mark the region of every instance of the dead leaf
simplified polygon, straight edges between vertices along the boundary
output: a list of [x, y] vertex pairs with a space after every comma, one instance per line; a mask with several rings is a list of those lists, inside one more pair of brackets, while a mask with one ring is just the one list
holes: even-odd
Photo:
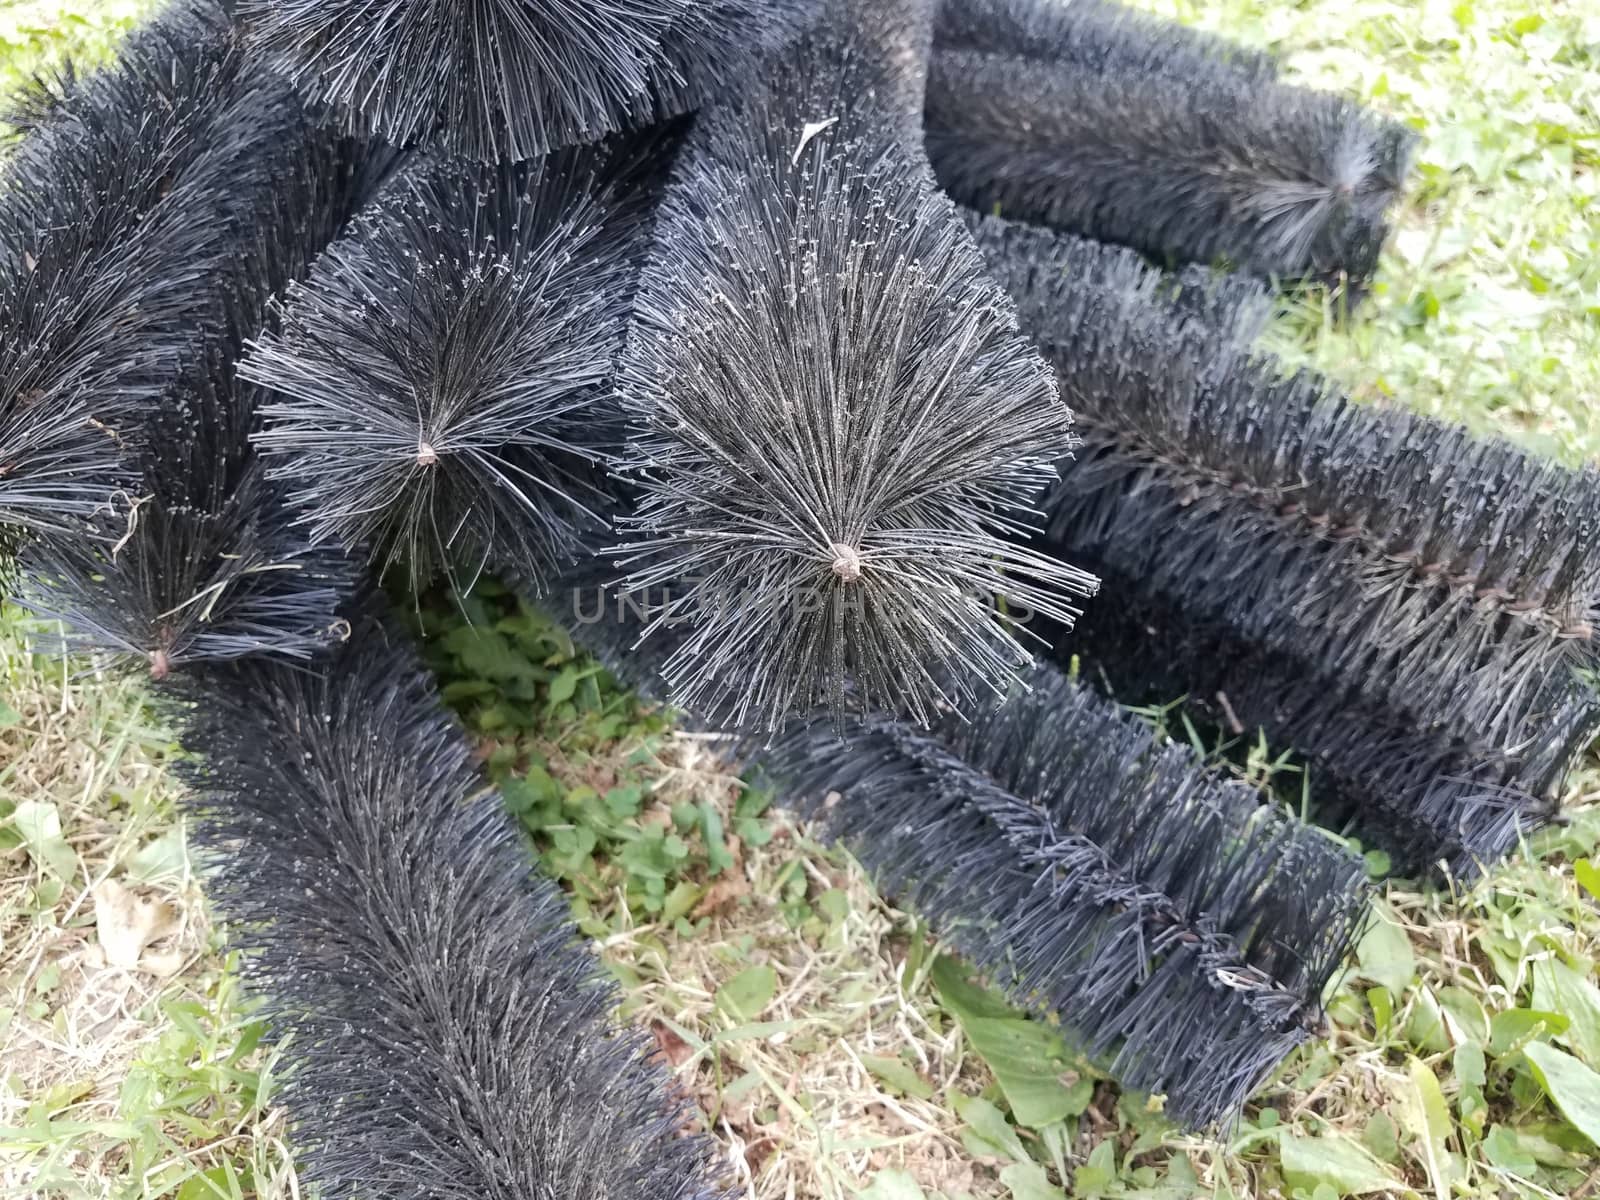
[[676, 1069], [693, 1056], [694, 1051], [687, 1042], [663, 1022], [657, 1020], [652, 1022], [650, 1028], [658, 1050], [655, 1056]]
[[779, 1148], [779, 1140], [771, 1136], [760, 1136], [746, 1143], [744, 1150], [744, 1159], [753, 1177], [759, 1175], [768, 1160]]
[[109, 878], [93, 890], [98, 941], [110, 965], [129, 970], [137, 968], [146, 947], [175, 931], [178, 924], [178, 912], [172, 904], [157, 897], [142, 895]]
[[750, 885], [742, 875], [729, 869], [710, 886], [692, 911], [691, 916], [695, 920], [730, 909], [737, 900], [750, 893]]

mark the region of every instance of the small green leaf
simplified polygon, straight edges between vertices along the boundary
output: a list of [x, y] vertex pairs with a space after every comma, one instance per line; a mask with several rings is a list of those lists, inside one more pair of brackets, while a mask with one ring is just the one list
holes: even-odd
[[1090, 1153], [1085, 1164], [1074, 1171], [1073, 1190], [1074, 1200], [1094, 1200], [1115, 1185], [1117, 1176], [1114, 1143], [1111, 1138], [1098, 1143]]
[[[1592, 898], [1600, 899], [1600, 866], [1586, 857], [1577, 859], [1573, 865], [1574, 877], [1579, 884]], [[0, 724], [6, 723], [0, 719]]]
[[1539, 1083], [1565, 1118], [1592, 1142], [1600, 1147], [1600, 1075], [1577, 1059], [1553, 1046], [1535, 1042], [1528, 1045], [1524, 1050]]
[[975, 1051], [992, 1070], [1019, 1124], [1035, 1129], [1083, 1112], [1087, 1103], [1078, 1089], [1062, 1078], [1070, 1066], [1065, 1046], [1058, 1034], [1040, 1022], [1024, 1019], [970, 1018], [961, 1024]]
[[1569, 1027], [1554, 1037], [1563, 1042], [1576, 1056], [1592, 1067], [1600, 1067], [1600, 991], [1586, 973], [1577, 971], [1554, 957], [1534, 962], [1532, 966], [1533, 988], [1532, 1008], [1564, 1014], [1570, 1021]]
[[901, 1169], [885, 1169], [877, 1173], [868, 1187], [857, 1193], [859, 1200], [927, 1200], [926, 1194], [909, 1171]]
[[1405, 1028], [1405, 1039], [1413, 1047], [1427, 1053], [1440, 1053], [1450, 1048], [1450, 1039], [1441, 1006], [1430, 988], [1424, 986], [1415, 991], [1415, 1000], [1409, 1010]]
[[1063, 1078], [1074, 1065], [1059, 1034], [1041, 1022], [1025, 1018], [992, 995], [973, 985], [950, 959], [940, 959], [931, 971], [943, 1006], [958, 1021], [977, 1055], [990, 1067], [1019, 1125], [1037, 1129], [1085, 1111], [1093, 1087], [1084, 1080]]
[[999, 1173], [1000, 1181], [1009, 1189], [1014, 1200], [1066, 1200], [1065, 1194], [1058, 1188], [1051, 1184], [1044, 1167], [1034, 1162], [1018, 1162], [1003, 1168]]
[[233, 1194], [227, 1189], [228, 1173], [220, 1166], [191, 1176], [177, 1189], [175, 1200], [220, 1200]]
[[152, 883], [170, 879], [181, 879], [187, 873], [189, 862], [182, 829], [175, 827], [143, 846], [127, 860], [127, 870], [130, 877], [143, 883]]
[[[1558, 1117], [1548, 1121], [1535, 1121], [1516, 1126], [1514, 1130], [1518, 1143], [1526, 1153], [1542, 1166], [1561, 1168], [1583, 1167], [1586, 1171], [1592, 1168], [1594, 1159], [1593, 1144], [1573, 1126]], [[1528, 1076], [1538, 1094], [1540, 1086], [1532, 1080], [1531, 1069]]]
[[1386, 1036], [1392, 1022], [1393, 1014], [1393, 999], [1387, 988], [1380, 985], [1372, 987], [1366, 990], [1367, 999], [1372, 1009], [1376, 1032], [1381, 1037]]
[[847, 918], [851, 910], [848, 893], [842, 889], [833, 888], [823, 892], [814, 901], [814, 908], [832, 924], [838, 924]]
[[715, 877], [734, 866], [735, 860], [726, 845], [724, 827], [721, 815], [713, 805], [703, 801], [698, 808], [699, 823], [703, 841], [707, 851], [708, 874]]
[[1457, 1045], [1452, 1060], [1455, 1076], [1459, 1086], [1456, 1097], [1456, 1109], [1462, 1124], [1480, 1137], [1487, 1117], [1487, 1106], [1482, 1090], [1487, 1078], [1487, 1060], [1482, 1045], [1475, 1040], [1467, 1040]]
[[951, 1098], [956, 1113], [966, 1124], [970, 1138], [963, 1139], [977, 1144], [971, 1147], [978, 1155], [1024, 1162], [1031, 1161], [1015, 1128], [1008, 1122], [1000, 1109], [983, 1098], [958, 1093]]
[[441, 699], [448, 705], [455, 706], [466, 700], [480, 698], [495, 695], [497, 690], [492, 682], [480, 679], [456, 680], [444, 686], [440, 692]]
[[1552, 1036], [1564, 1033], [1571, 1021], [1560, 1013], [1521, 1008], [1513, 1008], [1494, 1014], [1490, 1023], [1490, 1052], [1498, 1059], [1517, 1053], [1530, 1041], [1542, 1036]]
[[1383, 901], [1374, 901], [1374, 916], [1357, 947], [1356, 953], [1360, 975], [1370, 981], [1387, 987], [1393, 997], [1401, 997], [1416, 976], [1416, 958], [1409, 937]]
[[660, 915], [662, 922], [670, 924], [687, 915], [705, 894], [705, 888], [686, 880], [680, 880], [665, 897]]
[[875, 1078], [895, 1092], [923, 1099], [929, 1099], [933, 1094], [933, 1087], [908, 1064], [898, 1058], [873, 1055], [860, 1055], [862, 1063]]
[[737, 1021], [746, 1022], [756, 1019], [771, 1002], [776, 993], [778, 980], [774, 967], [762, 965], [747, 968], [722, 985], [717, 991], [714, 1003], [716, 1008]]
[[1381, 1108], [1376, 1110], [1362, 1131], [1362, 1143], [1378, 1160], [1393, 1164], [1400, 1162], [1400, 1151], [1397, 1126], [1392, 1118]]
[[959, 1021], [967, 1017], [991, 1017], [1000, 1018], [1021, 1016], [1020, 1012], [1006, 1003], [996, 994], [971, 982], [967, 973], [956, 960], [948, 956], [940, 956], [930, 970], [930, 977], [938, 993], [941, 1006]]
[[561, 670], [549, 684], [548, 695], [549, 704], [552, 708], [571, 699], [575, 692], [580, 676], [579, 670], [574, 666], [567, 666]]
[[64, 881], [70, 881], [76, 874], [78, 862], [76, 853], [62, 835], [59, 814], [55, 804], [35, 801], [25, 801], [18, 804], [12, 814], [11, 820], [34, 862]]
[[639, 785], [615, 786], [605, 793], [604, 802], [609, 813], [619, 820], [635, 816], [639, 813], [642, 804], [643, 790]]
[[19, 724], [22, 719], [20, 712], [8, 705], [4, 700], [0, 700], [0, 728], [10, 727]]
[[1480, 1042], [1486, 1041], [1489, 1035], [1489, 1018], [1480, 1000], [1467, 989], [1459, 986], [1445, 986], [1438, 991], [1437, 998], [1441, 1008], [1448, 1018], [1447, 1027], [1451, 1034], [1451, 1041], [1470, 1040]]
[[1412, 1091], [1401, 1108], [1402, 1121], [1420, 1144], [1424, 1162], [1438, 1200], [1447, 1200], [1455, 1171], [1448, 1152], [1448, 1140], [1453, 1129], [1448, 1107], [1437, 1077], [1429, 1066], [1419, 1058], [1411, 1057], [1408, 1061], [1408, 1076]]
[[1355, 1196], [1404, 1188], [1401, 1181], [1356, 1141], [1338, 1134], [1329, 1134], [1318, 1137], [1305, 1137], [1286, 1132], [1280, 1139], [1281, 1162], [1285, 1175], [1292, 1186], [1310, 1189], [1325, 1185], [1339, 1196]]
[[1482, 1143], [1483, 1154], [1493, 1166], [1520, 1176], [1531, 1176], [1538, 1167], [1536, 1160], [1527, 1152], [1513, 1130], [1501, 1125], [1492, 1126]]

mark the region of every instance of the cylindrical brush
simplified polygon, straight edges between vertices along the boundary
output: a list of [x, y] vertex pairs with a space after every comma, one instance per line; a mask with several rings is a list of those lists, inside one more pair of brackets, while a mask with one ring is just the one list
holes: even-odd
[[632, 591], [674, 589], [656, 624], [681, 623], [685, 635], [664, 668], [675, 698], [686, 708], [725, 711], [736, 724], [773, 729], [792, 713], [864, 703], [927, 718], [940, 700], [962, 705], [998, 691], [1028, 660], [995, 599], [1071, 618], [1071, 598], [1093, 588], [1087, 575], [1007, 542], [1035, 517], [1030, 506], [1074, 441], [1048, 372], [1017, 331], [1011, 305], [991, 282], [954, 207], [935, 188], [920, 143], [920, 114], [931, 19], [929, 0], [833, 0], [818, 30], [785, 55], [758, 88], [699, 114], [666, 195], [619, 378], [632, 425], [626, 463], [642, 498], [617, 557]]
[[851, 730], [847, 746], [819, 725], [792, 730], [763, 755], [763, 768], [777, 786], [853, 849], [887, 893], [927, 916], [937, 930], [1020, 1004], [1058, 1017], [1071, 1039], [1127, 1087], [1163, 1095], [1168, 1116], [1198, 1129], [1230, 1120], [1288, 1052], [1323, 1027], [1321, 995], [1365, 924], [1368, 893], [1361, 861], [1326, 835], [1263, 805], [1253, 789], [1208, 773], [1183, 746], [1159, 743], [1148, 726], [1047, 667], [1026, 678], [1029, 689], [971, 724], [952, 719], [931, 737], [890, 721], [868, 720]]
[[1264, 82], [1275, 78], [1279, 66], [1273, 56], [1232, 40], [1146, 14], [1110, 0], [941, 0], [935, 31], [936, 50], [967, 50], [1103, 71], [1114, 68], [1138, 75], [1160, 74], [1182, 81], [1225, 66], [1248, 80]]
[[1137, 581], [1106, 568], [1106, 586], [1122, 603], [1091, 606], [1071, 633], [1054, 639], [1056, 654], [1077, 662], [1084, 675], [1124, 704], [1164, 706], [1184, 697], [1188, 711], [1232, 737], [1261, 733], [1275, 750], [1291, 749], [1309, 771], [1317, 820], [1358, 832], [1366, 844], [1387, 851], [1394, 871], [1415, 877], [1443, 868], [1456, 880], [1470, 882], [1558, 813], [1563, 785], [1573, 763], [1594, 738], [1600, 717], [1592, 695], [1577, 694], [1554, 712], [1524, 745], [1498, 750], [1473, 741], [1469, 730], [1423, 730], [1359, 694], [1346, 691], [1294, 658], [1272, 653], [1192, 616], [1171, 598], [1155, 599]]
[[[1126, 245], [1166, 262], [1229, 262], [1271, 279], [1345, 279], [1360, 288], [1371, 278], [1388, 231], [1387, 213], [1403, 183], [1415, 139], [1409, 129], [1337, 96], [1284, 84], [1213, 42], [1179, 40], [1152, 22], [1122, 23], [1062, 17], [1051, 4], [1002, 3], [990, 14], [991, 0], [956, 0], [951, 37], [934, 55], [926, 113], [928, 149], [941, 183], [957, 200], [973, 208]], [[1054, 58], [1037, 53], [1038, 43], [1067, 47]]]
[[131, 36], [113, 66], [40, 85], [27, 130], [4, 165], [0, 197], [0, 396], [0, 526], [80, 538], [83, 518], [135, 496], [140, 424], [178, 373], [185, 352], [198, 336], [224, 325], [240, 236], [257, 218], [304, 138], [305, 115], [283, 85], [248, 61], [224, 5], [183, 4]]
[[281, 64], [311, 98], [334, 105], [355, 127], [403, 145], [429, 141], [464, 156], [481, 160], [522, 160], [677, 115], [755, 80], [762, 59], [815, 18], [818, 0], [471, 0], [385, 0], [377, 5], [353, 0], [251, 0], [247, 7], [263, 43], [281, 54]]
[[[80, 220], [93, 228], [105, 203], [103, 238], [50, 285], [60, 301], [15, 346], [60, 400], [85, 406], [77, 419], [115, 436], [120, 452], [113, 460], [74, 462], [73, 485], [101, 498], [73, 530], [43, 530], [21, 553], [21, 597], [29, 607], [64, 622], [66, 645], [144, 664], [158, 678], [192, 662], [264, 652], [302, 658], [338, 634], [337, 591], [348, 582], [336, 555], [315, 553], [289, 526], [289, 515], [249, 445], [258, 392], [237, 380], [232, 364], [246, 335], [263, 321], [267, 299], [301, 273], [383, 175], [393, 155], [315, 126], [292, 91], [264, 66], [243, 56], [225, 10], [203, 5], [182, 8], [135, 37], [127, 57], [64, 92], [59, 109], [24, 142], [38, 149], [43, 194], [60, 209], [59, 231], [43, 239], [67, 238]], [[167, 173], [129, 214], [116, 206], [140, 199], [124, 188], [110, 197], [86, 194], [84, 179], [116, 174], [122, 132], [131, 148], [153, 123], [165, 149], [140, 169]], [[174, 81], [183, 81], [182, 104], [171, 105]]]
[[247, 981], [262, 995], [271, 1036], [286, 1041], [290, 1072], [283, 1084], [301, 1175], [330, 1200], [372, 1196], [441, 1200], [524, 1197], [708, 1200], [718, 1196], [709, 1141], [683, 1133], [687, 1114], [640, 1036], [613, 1024], [615, 995], [573, 929], [562, 893], [535, 874], [512, 821], [474, 769], [470, 744], [444, 713], [414, 655], [370, 606], [347, 613], [352, 635], [336, 654], [311, 669], [259, 659], [201, 668], [168, 694], [183, 745], [194, 755], [181, 765], [201, 841], [216, 857], [207, 888], [226, 920]]
[[[1429, 418], [1351, 403], [1308, 374], [1285, 377], [1229, 325], [1163, 294], [1161, 277], [1128, 252], [988, 218], [975, 222], [980, 242], [1019, 304], [1023, 323], [1056, 366], [1084, 430], [1085, 450], [1048, 502], [1051, 538], [1120, 582], [1127, 593], [1119, 611], [1091, 615], [1089, 626], [1123, 629], [1114, 639], [1128, 655], [1140, 620], [1182, 643], [1225, 643], [1233, 648], [1215, 662], [1152, 644], [1143, 659], [1193, 661], [1205, 677], [1175, 691], [1240, 698], [1239, 719], [1258, 722], [1276, 711], [1302, 714], [1268, 731], [1363, 755], [1356, 738], [1321, 736], [1330, 706], [1382, 714], [1362, 720], [1400, 732], [1410, 762], [1430, 761], [1462, 808], [1436, 828], [1437, 844], [1405, 836], [1409, 852], [1460, 862], [1463, 847], [1505, 850], [1517, 822], [1480, 823], [1485, 807], [1547, 812], [1544, 793], [1594, 724], [1595, 696], [1576, 670], [1594, 662], [1596, 607], [1600, 594], [1600, 475], [1568, 470]], [[1368, 825], [1381, 839], [1393, 805], [1442, 793], [1375, 777], [1369, 763], [1334, 764], [1333, 775], [1372, 786]], [[1306, 678], [1317, 680], [1313, 705], [1269, 698], [1267, 678], [1279, 689]], [[1485, 794], [1485, 788], [1533, 789], [1519, 801]], [[1081, 649], [1094, 657], [1097, 635], [1088, 632]], [[1279, 663], [1265, 672], [1244, 661]]]
[[443, 571], [466, 585], [487, 564], [536, 588], [580, 551], [580, 539], [600, 528], [609, 503], [607, 467], [622, 439], [612, 380], [659, 181], [677, 140], [671, 132], [551, 155], [532, 163], [486, 167], [450, 159], [424, 165], [357, 220], [288, 297], [280, 324], [257, 341], [241, 372], [274, 392], [256, 438], [314, 543], [363, 550], [383, 568], [403, 563], [417, 586]]

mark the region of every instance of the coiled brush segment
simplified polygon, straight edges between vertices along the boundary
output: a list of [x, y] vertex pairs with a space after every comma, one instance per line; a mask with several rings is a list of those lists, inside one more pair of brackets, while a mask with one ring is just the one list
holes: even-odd
[[377, 5], [349, 0], [253, 0], [246, 6], [260, 38], [310, 98], [332, 106], [350, 126], [402, 145], [433, 143], [454, 154], [485, 161], [524, 160], [676, 116], [749, 85], [768, 56], [816, 20], [819, 0], [472, 0], [389, 0]]
[[1359, 290], [1370, 280], [1389, 229], [1387, 214], [1402, 187], [1416, 140], [1410, 129], [1338, 96], [1281, 83], [1255, 55], [1230, 51], [1221, 39], [1183, 38], [1158, 22], [1119, 20], [1102, 5], [1064, 7], [1011, 0], [960, 0], [946, 9], [951, 32], [933, 57], [926, 116], [928, 150], [941, 183], [961, 204], [1129, 246], [1164, 262], [1228, 262], [1268, 278], [1346, 280]]
[[1035, 518], [1031, 505], [1074, 440], [1048, 371], [1017, 331], [1010, 303], [990, 281], [956, 210], [935, 188], [920, 144], [920, 114], [932, 12], [924, 1], [834, 0], [817, 30], [781, 59], [759, 89], [699, 114], [664, 202], [618, 381], [631, 428], [623, 463], [640, 498], [615, 557], [630, 590], [681, 588], [659, 622], [679, 622], [686, 633], [663, 669], [676, 701], [689, 710], [728, 710], [736, 725], [775, 729], [791, 714], [863, 703], [926, 718], [936, 700], [964, 704], [1004, 687], [1029, 657], [994, 605], [995, 596], [1070, 619], [1073, 599], [1093, 588], [1086, 575], [1009, 542]]
[[261, 659], [209, 666], [178, 680], [167, 704], [191, 757], [181, 767], [201, 844], [214, 859], [207, 889], [226, 919], [248, 983], [262, 998], [271, 1036], [286, 1042], [290, 1071], [282, 1086], [302, 1175], [332, 1200], [374, 1195], [435, 1200], [523, 1197], [709, 1200], [723, 1195], [708, 1140], [683, 1133], [686, 1113], [640, 1035], [614, 1025], [615, 993], [574, 931], [561, 891], [536, 875], [514, 823], [474, 769], [471, 744], [439, 706], [431, 681], [372, 600], [345, 611], [352, 633], [336, 652], [310, 669]]
[[1323, 1027], [1320, 996], [1364, 924], [1368, 896], [1361, 862], [1325, 835], [1261, 804], [1254, 790], [1209, 774], [1184, 747], [1161, 745], [1143, 723], [1045, 666], [1027, 680], [1031, 689], [966, 725], [956, 721], [928, 735], [887, 720], [864, 720], [842, 746], [825, 726], [793, 729], [765, 753], [761, 763], [776, 785], [856, 853], [888, 894], [927, 916], [939, 932], [1019, 1003], [1058, 1017], [1067, 1036], [1126, 1086], [1166, 1096], [1164, 1112], [1197, 1129], [1230, 1120], [1287, 1053]]

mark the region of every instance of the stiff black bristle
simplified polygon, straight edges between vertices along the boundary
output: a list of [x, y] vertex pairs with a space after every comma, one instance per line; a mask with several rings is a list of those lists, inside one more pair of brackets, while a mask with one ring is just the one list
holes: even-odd
[[1055, 652], [1125, 704], [1163, 705], [1185, 696], [1187, 710], [1234, 736], [1263, 734], [1274, 751], [1291, 748], [1308, 769], [1319, 821], [1351, 825], [1366, 843], [1388, 852], [1394, 871], [1414, 877], [1444, 871], [1456, 881], [1471, 882], [1557, 814], [1565, 778], [1600, 726], [1600, 706], [1592, 693], [1576, 693], [1515, 748], [1497, 749], [1473, 740], [1469, 729], [1424, 730], [1281, 654], [1272, 654], [1147, 593], [1134, 581], [1104, 567], [1106, 586], [1122, 603], [1090, 607], [1071, 634], [1057, 639]]
[[934, 54], [927, 106], [927, 146], [941, 183], [957, 200], [974, 208], [1131, 246], [1164, 261], [1231, 262], [1269, 278], [1368, 281], [1388, 231], [1386, 212], [1402, 184], [1414, 138], [1408, 131], [1340, 98], [1241, 73], [1229, 62], [1190, 53], [1177, 73], [1152, 71], [1113, 55], [1103, 61], [1048, 61], [974, 50], [948, 49]]
[[1513, 745], [1571, 690], [1573, 668], [1593, 664], [1600, 611], [1600, 471], [1569, 469], [1428, 417], [1352, 403], [1313, 374], [1282, 376], [1276, 363], [1159, 297], [1160, 276], [1128, 254], [990, 220], [977, 231], [997, 275], [1013, 290], [1026, 326], [1057, 367], [1084, 431], [1085, 448], [1048, 503], [1053, 538], [1138, 580], [1150, 593], [1174, 596], [1198, 618], [1222, 623], [1245, 641], [1301, 659], [1346, 690], [1359, 690], [1424, 728], [1453, 725], [1490, 744]]
[[341, 214], [333, 192], [354, 190], [380, 178], [388, 156], [365, 152], [358, 144], [315, 131], [289, 86], [245, 53], [225, 5], [181, 4], [129, 38], [115, 64], [80, 77], [64, 76], [6, 166], [0, 206], [0, 254], [10, 266], [0, 285], [0, 524], [71, 539], [82, 536], [83, 519], [136, 498], [144, 422], [198, 344], [259, 320], [261, 301], [294, 272], [295, 246], [318, 249]]
[[[80, 521], [130, 485], [137, 416], [171, 380], [187, 342], [218, 318], [216, 289], [209, 282], [224, 265], [234, 235], [229, 223], [235, 195], [250, 197], [273, 146], [293, 128], [299, 110], [271, 100], [272, 88], [246, 67], [241, 48], [220, 7], [197, 3], [180, 8], [130, 38], [115, 65], [77, 78], [71, 72], [33, 88], [26, 133], [5, 164], [0, 193], [0, 328], [0, 524], [75, 536]], [[244, 139], [226, 135], [230, 125], [250, 132]]]
[[935, 29], [936, 50], [968, 50], [1104, 71], [1116, 68], [1136, 75], [1159, 74], [1183, 81], [1225, 66], [1246, 79], [1266, 81], [1277, 75], [1277, 62], [1271, 54], [1251, 49], [1228, 39], [1146, 14], [1109, 0], [942, 0]]
[[[350, 581], [336, 555], [315, 552], [289, 527], [287, 510], [248, 444], [258, 405], [258, 389], [238, 383], [233, 365], [246, 333], [259, 329], [270, 297], [301, 273], [385, 174], [391, 154], [316, 127], [290, 89], [268, 71], [239, 63], [226, 29], [213, 44], [179, 42], [194, 29], [175, 17], [176, 25], [136, 36], [140, 55], [77, 86], [69, 98], [81, 125], [89, 114], [106, 116], [105, 130], [92, 141], [108, 163], [115, 155], [100, 141], [118, 126], [102, 106], [132, 90], [159, 108], [164, 96], [160, 72], [215, 52], [229, 68], [205, 72], [185, 90], [186, 115], [169, 140], [193, 154], [169, 167], [178, 181], [133, 230], [108, 228], [104, 255], [87, 257], [57, 287], [80, 281], [104, 307], [89, 344], [72, 328], [54, 325], [27, 331], [40, 340], [22, 349], [48, 379], [68, 380], [85, 405], [114, 404], [120, 453], [113, 463], [81, 464], [74, 481], [103, 497], [67, 532], [46, 529], [20, 552], [21, 598], [30, 608], [62, 621], [64, 645], [142, 664], [157, 678], [195, 662], [263, 653], [305, 658], [338, 634], [337, 594]], [[118, 362], [137, 364], [137, 388], [116, 374]], [[162, 229], [186, 222], [205, 228], [201, 236]], [[83, 373], [84, 361], [101, 363], [98, 376]], [[166, 294], [171, 278], [187, 290]]]
[[931, 918], [939, 932], [1021, 1004], [1058, 1017], [1069, 1036], [1126, 1086], [1163, 1095], [1168, 1116], [1196, 1128], [1228, 1121], [1287, 1053], [1322, 1026], [1321, 995], [1365, 921], [1367, 892], [1362, 862], [1327, 836], [1261, 805], [1254, 790], [1210, 774], [1181, 746], [1159, 743], [1148, 726], [1046, 667], [1027, 678], [1031, 689], [970, 725], [950, 720], [936, 737], [870, 719], [851, 729], [847, 748], [820, 726], [792, 730], [763, 756], [766, 775], [854, 850], [888, 892]]
[[[1491, 858], [1550, 812], [1545, 796], [1595, 724], [1595, 700], [1577, 670], [1593, 665], [1600, 571], [1600, 479], [1592, 470], [1570, 471], [1425, 417], [1353, 404], [1307, 373], [1286, 377], [1252, 350], [1218, 304], [1171, 301], [1162, 278], [1130, 253], [987, 218], [974, 226], [996, 274], [1012, 290], [1026, 327], [1057, 366], [1085, 433], [1081, 459], [1048, 501], [1052, 539], [1120, 585], [1127, 603], [1091, 616], [1078, 648], [1092, 659], [1130, 658], [1136, 667], [1104, 667], [1112, 679], [1162, 670], [1171, 695], [1135, 686], [1130, 701], [1228, 695], [1236, 723], [1258, 724], [1322, 763], [1367, 830], [1425, 866], [1443, 857], [1464, 874], [1474, 859]], [[1139, 649], [1141, 621], [1172, 643]], [[1169, 661], [1190, 663], [1195, 679], [1163, 671]]]
[[645, 1039], [611, 1024], [616, 995], [576, 936], [560, 890], [535, 875], [514, 824], [474, 770], [471, 745], [443, 713], [412, 652], [372, 616], [354, 613], [347, 645], [314, 669], [258, 660], [205, 669], [183, 681], [175, 712], [182, 744], [197, 756], [183, 762], [201, 842], [216, 858], [207, 889], [226, 919], [247, 980], [263, 998], [271, 1035], [285, 1041], [289, 1072], [281, 1097], [291, 1116], [301, 1174], [329, 1200], [381, 1195], [399, 1200], [479, 1200], [485, 1198], [713, 1200], [711, 1144], [682, 1130], [686, 1115], [664, 1072], [647, 1061]]
[[[771, 729], [793, 712], [858, 702], [927, 717], [939, 699], [959, 704], [1003, 686], [1028, 656], [995, 610], [995, 598], [1070, 620], [1069, 596], [1093, 589], [1086, 575], [1005, 541], [1028, 523], [1031, 503], [1075, 441], [1048, 372], [1017, 332], [1010, 303], [990, 281], [955, 208], [935, 190], [919, 143], [918, 122], [930, 21], [926, 6], [840, 0], [752, 94], [700, 114], [665, 199], [619, 381], [634, 423], [629, 458], [642, 499], [619, 556], [633, 591], [677, 587], [657, 620], [684, 624], [684, 637], [664, 669], [677, 703]], [[957, 681], [941, 692], [934, 675]]]
[[21, 552], [21, 603], [64, 626], [59, 649], [99, 652], [145, 666], [156, 680], [199, 662], [266, 654], [306, 659], [344, 632], [336, 609], [353, 582], [340, 554], [314, 550], [288, 525], [289, 511], [247, 443], [257, 390], [236, 381], [230, 363], [217, 351], [187, 371], [145, 423], [138, 489], [90, 520], [86, 538], [41, 538]]
[[290, 294], [279, 328], [260, 340], [241, 370], [276, 393], [257, 438], [315, 543], [367, 549], [382, 567], [404, 562], [418, 586], [442, 570], [467, 583], [488, 562], [535, 586], [576, 553], [583, 534], [600, 527], [606, 487], [605, 464], [622, 438], [611, 383], [643, 240], [652, 182], [673, 143], [561, 152], [532, 164], [483, 168], [451, 160], [420, 171], [362, 217]]
[[522, 160], [683, 113], [752, 76], [763, 56], [814, 19], [816, 0], [470, 0], [384, 0], [377, 4], [346, 0], [254, 0], [246, 6], [265, 45], [281, 52], [281, 63], [311, 96], [340, 108], [358, 127], [401, 145], [432, 140], [451, 152], [481, 160]]

